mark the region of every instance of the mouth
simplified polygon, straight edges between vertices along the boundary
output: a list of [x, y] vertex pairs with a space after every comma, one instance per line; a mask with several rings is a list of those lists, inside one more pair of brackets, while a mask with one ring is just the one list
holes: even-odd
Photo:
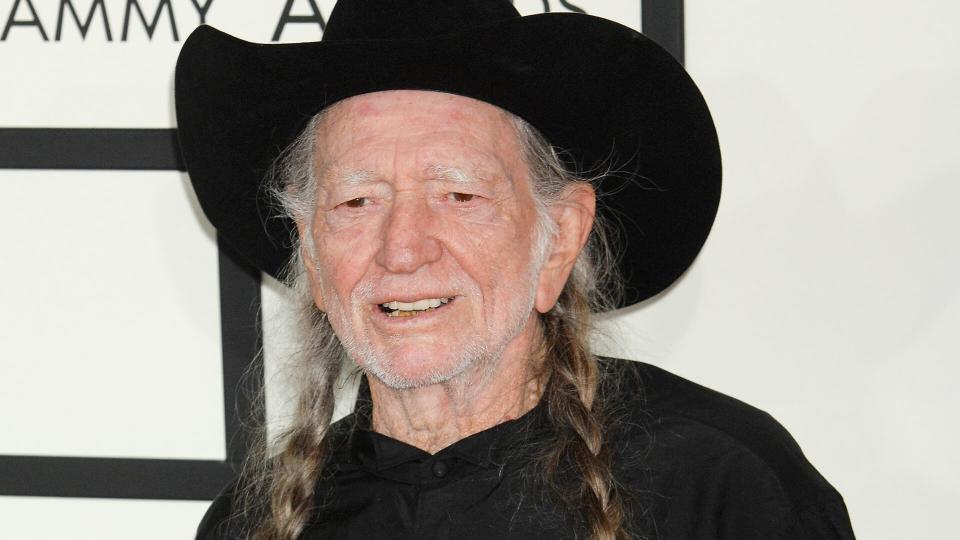
[[395, 300], [378, 304], [380, 311], [390, 317], [413, 317], [445, 307], [454, 300], [454, 297], [442, 297], [440, 298], [429, 298], [417, 300], [413, 302], [404, 302]]

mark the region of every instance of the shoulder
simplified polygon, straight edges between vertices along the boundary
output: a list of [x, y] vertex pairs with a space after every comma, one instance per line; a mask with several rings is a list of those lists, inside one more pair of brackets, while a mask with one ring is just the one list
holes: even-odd
[[817, 490], [830, 486], [806, 459], [797, 443], [785, 428], [766, 412], [733, 398], [695, 383], [649, 364], [613, 359], [601, 359], [604, 373], [616, 373], [616, 385], [605, 392], [615, 406], [620, 405], [623, 412], [616, 419], [639, 429], [624, 430], [629, 439], [643, 433], [654, 448], [666, 446], [678, 449], [686, 447], [705, 459], [715, 458], [718, 451], [750, 455], [772, 473], [790, 483], [793, 494], [801, 498], [806, 490]]
[[[651, 493], [651, 505], [662, 506], [661, 520], [689, 521], [693, 515], [707, 528], [730, 531], [723, 538], [853, 538], [843, 499], [804, 456], [798, 444], [784, 427], [766, 412], [648, 364], [611, 359], [601, 359], [601, 366], [608, 382], [604, 396], [621, 411], [613, 415], [612, 433], [619, 447], [618, 454], [628, 484]], [[685, 530], [682, 537], [700, 538], [694, 531]]]

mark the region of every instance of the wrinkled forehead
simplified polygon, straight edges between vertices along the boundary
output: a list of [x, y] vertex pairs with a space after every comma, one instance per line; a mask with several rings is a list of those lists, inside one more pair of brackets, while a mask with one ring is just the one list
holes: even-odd
[[346, 167], [361, 170], [412, 164], [424, 171], [457, 170], [479, 176], [502, 173], [514, 174], [518, 166], [525, 170], [514, 116], [496, 106], [472, 98], [432, 91], [401, 90], [370, 93], [352, 97], [334, 104], [323, 113], [317, 124], [315, 152], [316, 164], [321, 167]]
[[412, 119], [423, 116], [437, 120], [441, 124], [463, 124], [488, 126], [501, 125], [507, 128], [513, 115], [507, 111], [495, 105], [469, 97], [444, 92], [424, 90], [388, 90], [357, 95], [342, 100], [328, 107], [324, 114], [324, 124], [329, 124], [346, 120], [360, 121], [391, 113]]

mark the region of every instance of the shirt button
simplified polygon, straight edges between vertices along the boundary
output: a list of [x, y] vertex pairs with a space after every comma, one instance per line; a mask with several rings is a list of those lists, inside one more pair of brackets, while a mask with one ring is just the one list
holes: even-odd
[[448, 467], [446, 463], [442, 461], [435, 461], [432, 466], [432, 472], [434, 476], [438, 478], [444, 478], [448, 471]]

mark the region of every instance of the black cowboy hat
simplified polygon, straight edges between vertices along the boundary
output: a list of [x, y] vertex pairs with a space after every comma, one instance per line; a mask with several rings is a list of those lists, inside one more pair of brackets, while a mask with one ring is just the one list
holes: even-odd
[[521, 17], [508, 0], [340, 0], [330, 16], [321, 42], [264, 45], [245, 42], [205, 25], [195, 30], [182, 47], [176, 70], [176, 109], [182, 153], [201, 206], [225, 242], [259, 269], [277, 278], [291, 255], [292, 223], [279, 215], [260, 185], [269, 166], [315, 114], [334, 102], [359, 94], [396, 89], [436, 90], [489, 102], [526, 120], [563, 152], [568, 165], [587, 172], [614, 169], [597, 184], [600, 214], [615, 225], [620, 241], [619, 266], [626, 285], [621, 307], [652, 297], [673, 283], [693, 262], [712, 226], [720, 196], [721, 163], [716, 131], [702, 95], [681, 66], [666, 51], [636, 31], [601, 18], [576, 13], [551, 13]]

